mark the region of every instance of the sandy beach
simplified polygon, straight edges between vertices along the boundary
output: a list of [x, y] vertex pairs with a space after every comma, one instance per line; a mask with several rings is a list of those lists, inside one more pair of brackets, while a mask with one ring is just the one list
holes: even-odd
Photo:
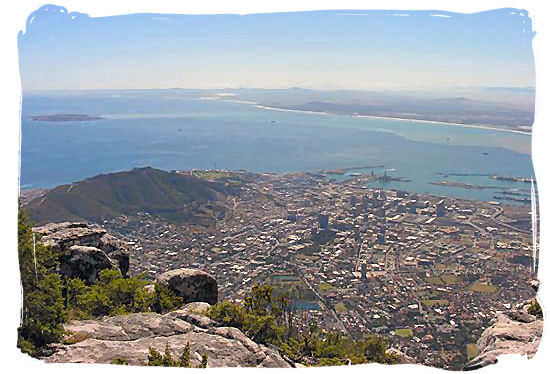
[[[531, 136], [531, 132], [494, 126], [478, 124], [466, 124], [447, 122], [407, 118], [387, 117], [366, 115], [348, 114], [338, 114], [326, 112], [310, 111], [281, 108], [267, 106], [254, 103], [257, 108], [262, 109], [289, 112], [305, 113], [328, 116], [344, 116], [358, 118], [387, 119], [392, 120], [414, 122], [437, 125], [456, 126], [489, 130], [499, 131], [527, 135]], [[249, 102], [241, 102], [244, 103], [251, 103]]]

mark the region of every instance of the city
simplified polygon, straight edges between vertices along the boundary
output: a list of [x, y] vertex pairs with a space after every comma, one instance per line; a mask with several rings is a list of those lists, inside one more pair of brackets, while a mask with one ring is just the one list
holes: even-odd
[[199, 268], [217, 276], [220, 298], [240, 301], [253, 284], [272, 283], [289, 294], [294, 310], [294, 323], [299, 328], [305, 328], [314, 316], [325, 330], [339, 330], [345, 334], [358, 335], [368, 331], [389, 337], [403, 352], [429, 365], [460, 370], [466, 361], [476, 355], [475, 342], [494, 317], [497, 310], [509, 309], [535, 295], [527, 280], [536, 278], [530, 221], [530, 207], [459, 199], [369, 188], [367, 182], [374, 174], [355, 173], [346, 181], [336, 182], [319, 173], [265, 174], [216, 170], [197, 170], [177, 172], [239, 185], [244, 193], [228, 202], [228, 212], [211, 227], [170, 224], [146, 213], [103, 222], [106, 229], [128, 240], [133, 273], [146, 273], [151, 279], [158, 273], [183, 266]]

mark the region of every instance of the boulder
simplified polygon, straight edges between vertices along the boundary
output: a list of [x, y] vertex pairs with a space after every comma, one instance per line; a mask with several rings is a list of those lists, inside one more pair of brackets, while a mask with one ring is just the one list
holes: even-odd
[[60, 273], [69, 277], [77, 277], [91, 284], [95, 283], [99, 272], [104, 269], [112, 268], [114, 264], [104, 252], [97, 248], [76, 245], [72, 245], [69, 249], [60, 259]]
[[[185, 321], [181, 317], [186, 315], [172, 312], [164, 315], [153, 313], [139, 313], [121, 316], [105, 317], [100, 320], [75, 321], [64, 325], [65, 329], [70, 335], [64, 344], [52, 345], [53, 354], [43, 358], [47, 362], [112, 363], [116, 358], [126, 359], [131, 365], [146, 365], [150, 346], [163, 353], [167, 344], [171, 349], [172, 356], [177, 358], [181, 355], [187, 343], [189, 343], [191, 354], [191, 365], [198, 365], [202, 355], [208, 354], [208, 367], [292, 367], [276, 350], [253, 342], [238, 329], [230, 327], [212, 327], [208, 328]], [[68, 340], [74, 344], [67, 344]]]
[[543, 326], [543, 319], [530, 315], [523, 309], [496, 313], [497, 314], [495, 323], [484, 331], [477, 342], [477, 346], [479, 354], [466, 365], [465, 370], [471, 370], [480, 368], [497, 362], [498, 356], [506, 354], [516, 354], [527, 355], [528, 358], [532, 358], [536, 353], [542, 336]]
[[129, 269], [129, 253], [127, 245], [122, 241], [107, 233], [106, 230], [99, 226], [80, 222], [63, 222], [61, 223], [50, 223], [43, 226], [33, 228], [33, 232], [41, 235], [41, 239], [44, 244], [61, 253], [68, 252], [72, 246], [79, 246], [92, 247], [102, 251], [108, 256], [113, 265], [117, 267], [125, 277]]
[[191, 269], [183, 268], [173, 270], [160, 274], [157, 278], [157, 282], [169, 288], [178, 296], [183, 298], [186, 303], [195, 302], [205, 302], [209, 304], [213, 304], [217, 303], [218, 297], [218, 289], [216, 279], [206, 272], [196, 269]]

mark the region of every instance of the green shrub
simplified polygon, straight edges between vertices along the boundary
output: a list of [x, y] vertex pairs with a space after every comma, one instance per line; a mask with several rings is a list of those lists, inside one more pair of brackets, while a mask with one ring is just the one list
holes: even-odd
[[535, 316], [542, 316], [542, 309], [540, 305], [537, 300], [532, 300], [528, 308], [528, 313]]
[[[172, 356], [170, 345], [166, 345], [165, 349], [164, 354], [160, 353], [159, 351], [152, 347], [149, 348], [148, 360], [147, 365], [150, 366], [178, 367], [184, 367], [191, 368], [190, 352], [190, 348], [189, 343], [187, 343], [181, 355], [179, 360], [175, 360]], [[209, 355], [205, 354], [201, 356], [201, 363], [195, 368], [206, 368], [208, 361], [208, 356]]]
[[116, 358], [111, 361], [111, 364], [122, 365], [129, 365], [129, 361], [127, 359], [123, 358]]
[[66, 280], [67, 307], [72, 316], [83, 318], [144, 312], [153, 312], [162, 313], [178, 307], [183, 304], [183, 299], [174, 295], [172, 291], [163, 286], [155, 284], [155, 291], [151, 293], [144, 288], [151, 283], [135, 277], [125, 278], [117, 269], [104, 269], [98, 274], [98, 283], [88, 286], [79, 279], [70, 279]]

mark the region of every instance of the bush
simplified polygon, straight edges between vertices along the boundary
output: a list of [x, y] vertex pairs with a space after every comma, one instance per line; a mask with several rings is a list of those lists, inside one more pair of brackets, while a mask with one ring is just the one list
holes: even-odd
[[111, 364], [122, 365], [129, 365], [129, 361], [127, 359], [123, 358], [116, 358], [111, 361]]
[[540, 305], [537, 300], [532, 300], [528, 308], [528, 313], [535, 316], [542, 316], [542, 309]]
[[144, 288], [151, 283], [135, 277], [131, 278], [124, 278], [118, 269], [104, 269], [99, 273], [97, 284], [89, 286], [79, 279], [66, 279], [67, 307], [71, 315], [78, 318], [87, 318], [108, 315], [115, 315], [144, 312], [153, 312], [162, 313], [175, 308], [183, 304], [183, 299], [174, 295], [172, 291], [161, 285], [155, 285], [155, 290], [151, 293]]
[[[153, 347], [149, 347], [148, 361], [147, 365], [150, 366], [178, 367], [184, 367], [191, 368], [190, 352], [190, 348], [189, 343], [187, 343], [181, 355], [179, 360], [175, 360], [172, 356], [170, 345], [166, 345], [165, 350], [163, 355]], [[208, 355], [201, 355], [201, 363], [195, 368], [206, 368], [208, 361]]]

